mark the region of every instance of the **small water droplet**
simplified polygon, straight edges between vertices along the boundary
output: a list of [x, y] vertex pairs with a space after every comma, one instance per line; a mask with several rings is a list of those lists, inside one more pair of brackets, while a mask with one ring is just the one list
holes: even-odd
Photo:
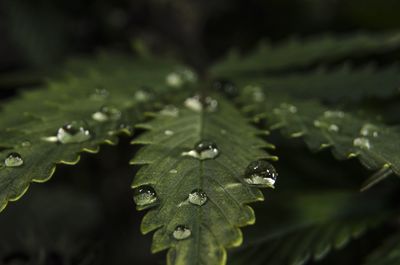
[[57, 136], [48, 136], [46, 137], [41, 137], [41, 141], [42, 140], [46, 142], [54, 143], [58, 142], [58, 140]]
[[339, 127], [335, 124], [330, 124], [328, 128], [329, 131], [334, 132], [339, 132]]
[[138, 207], [147, 207], [153, 205], [157, 202], [158, 199], [155, 191], [152, 187], [148, 185], [144, 185], [139, 187], [134, 190], [134, 201]]
[[175, 133], [171, 130], [165, 130], [164, 133], [166, 136], [171, 136]]
[[206, 109], [207, 111], [211, 112], [215, 112], [217, 110], [218, 106], [218, 101], [210, 97], [206, 97], [205, 101]]
[[229, 80], [221, 79], [222, 80], [217, 80], [213, 82], [213, 88], [218, 91], [221, 92], [227, 96], [227, 97], [232, 98], [236, 97], [238, 94], [238, 90], [236, 86], [231, 82]]
[[249, 164], [245, 171], [245, 179], [244, 177], [245, 182], [251, 185], [264, 186], [270, 187], [274, 188], [274, 185], [276, 181], [278, 175], [274, 167], [270, 163], [265, 160], [256, 160], [258, 161], [254, 161]]
[[182, 86], [184, 82], [183, 78], [182, 77], [179, 73], [175, 72], [171, 72], [173, 73], [169, 73], [166, 77], [166, 83], [168, 86], [175, 87], [177, 88]]
[[199, 95], [195, 95], [195, 96], [188, 98], [185, 100], [184, 105], [188, 108], [196, 112], [201, 112], [203, 110], [203, 106], [200, 100], [200, 96]]
[[187, 152], [183, 152], [182, 155], [185, 156], [189, 156], [202, 160], [209, 159], [213, 159], [219, 155], [219, 151], [217, 146], [214, 142], [208, 141], [200, 141], [200, 142], [196, 144], [194, 150], [191, 150]]
[[22, 142], [21, 145], [22, 147], [26, 148], [27, 147], [31, 147], [31, 145], [32, 145], [30, 141], [26, 140]]
[[370, 136], [374, 137], [378, 137], [379, 135], [377, 126], [368, 123], [364, 125], [363, 126], [360, 131], [360, 133], [362, 136], [366, 136], [366, 137]]
[[286, 103], [282, 103], [280, 106], [280, 108], [289, 112], [293, 114], [296, 113], [297, 113], [298, 110], [296, 106]]
[[86, 129], [86, 125], [84, 121], [78, 122], [75, 121], [65, 125], [58, 130], [57, 134], [57, 138], [59, 142], [63, 144], [74, 143], [78, 143], [86, 141], [90, 139], [91, 135], [90, 130]]
[[116, 120], [120, 119], [121, 115], [121, 112], [117, 109], [113, 107], [104, 106], [100, 108], [100, 110], [92, 114], [92, 118], [95, 120], [100, 122], [104, 122], [110, 120]]
[[148, 100], [152, 97], [153, 93], [153, 90], [151, 88], [144, 86], [139, 89], [141, 90], [136, 91], [134, 96], [136, 101], [141, 102], [147, 101]]
[[207, 202], [208, 198], [205, 192], [200, 189], [194, 189], [189, 195], [188, 199], [190, 203], [200, 206], [204, 205]]
[[172, 169], [168, 172], [172, 174], [176, 174], [179, 172], [175, 169]]
[[355, 138], [353, 142], [353, 145], [357, 147], [359, 147], [363, 149], [370, 149], [371, 147], [371, 145], [369, 139], [362, 137], [358, 137], [360, 138]]
[[173, 117], [177, 117], [179, 114], [179, 109], [172, 105], [168, 105], [164, 107], [160, 112], [161, 115]]
[[99, 88], [95, 89], [94, 93], [91, 94], [89, 98], [92, 100], [99, 101], [105, 100], [109, 95], [109, 93], [106, 89], [102, 88]]
[[191, 231], [187, 226], [183, 225], [177, 225], [173, 233], [173, 237], [177, 240], [182, 240], [186, 239], [191, 236]]
[[252, 95], [252, 98], [254, 102], [263, 102], [265, 99], [265, 95], [261, 87], [257, 85], [248, 85], [243, 89], [251, 91]]
[[22, 166], [24, 162], [20, 154], [16, 153], [17, 152], [13, 152], [9, 154], [8, 155], [4, 161], [5, 166], [8, 167], [17, 167]]
[[324, 113], [324, 117], [329, 118], [343, 118], [345, 116], [344, 112], [340, 111], [325, 111]]

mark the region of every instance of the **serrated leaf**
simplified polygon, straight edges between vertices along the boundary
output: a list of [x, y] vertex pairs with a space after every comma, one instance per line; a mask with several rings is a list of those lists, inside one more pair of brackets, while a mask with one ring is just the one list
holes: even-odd
[[[229, 264], [234, 265], [247, 264], [250, 259], [252, 265], [268, 264], [273, 265], [302, 265], [311, 260], [317, 261], [322, 259], [330, 252], [342, 248], [350, 241], [359, 238], [368, 230], [375, 227], [388, 219], [388, 215], [383, 213], [382, 205], [378, 205], [367, 197], [361, 197], [348, 192], [327, 191], [322, 193], [314, 192], [304, 192], [294, 191], [296, 195], [285, 193], [280, 195], [280, 199], [294, 203], [287, 205], [289, 220], [284, 219], [285, 215], [280, 212], [281, 217], [273, 228], [260, 227], [257, 233], [250, 242], [246, 243], [237, 251], [232, 253], [232, 257]], [[356, 205], [360, 205], [361, 210], [355, 209]], [[270, 215], [274, 210], [270, 209]]]
[[[249, 163], [257, 159], [272, 158], [269, 154], [260, 149], [266, 146], [265, 142], [257, 137], [259, 131], [247, 124], [247, 122], [231, 104], [223, 98], [217, 97], [218, 105], [218, 111], [210, 112], [206, 110], [196, 111], [179, 107], [179, 115], [175, 117], [167, 117], [160, 114], [146, 126], [150, 130], [133, 142], [139, 144], [149, 144], [142, 148], [132, 161], [133, 164], [142, 165], [135, 178], [132, 187], [137, 188], [149, 185], [154, 188], [159, 204], [149, 211], [143, 219], [141, 229], [144, 234], [155, 230], [152, 248], [153, 252], [169, 249], [167, 258], [168, 264], [225, 264], [226, 259], [225, 248], [235, 247], [242, 243], [242, 234], [239, 227], [254, 223], [255, 219], [253, 210], [245, 204], [264, 199], [259, 189], [247, 185], [244, 180], [244, 172]], [[213, 159], [202, 160], [182, 154], [193, 149], [198, 141], [207, 140], [215, 143], [219, 151], [218, 156]], [[200, 206], [192, 203], [188, 200], [190, 192], [196, 189], [201, 189], [207, 195], [207, 202]], [[178, 225], [185, 225], [192, 233], [187, 239], [181, 240], [174, 239], [174, 231]]]
[[238, 85], [260, 84], [268, 89], [268, 91], [286, 93], [294, 97], [302, 99], [313, 99], [317, 98], [327, 102], [354, 101], [369, 97], [386, 98], [399, 94], [400, 80], [400, 70], [397, 65], [380, 69], [376, 69], [372, 66], [368, 66], [360, 69], [353, 69], [348, 65], [344, 65], [339, 68], [334, 70], [318, 69], [309, 72], [295, 73], [284, 75], [274, 75], [258, 77], [242, 77], [238, 78], [232, 75]]
[[335, 109], [328, 108], [314, 100], [303, 100], [278, 93], [274, 93], [265, 88], [255, 85], [244, 88], [243, 104], [247, 104], [245, 110], [256, 114], [258, 120], [265, 118], [267, 125], [270, 129], [279, 129], [286, 136], [294, 138], [302, 137], [306, 143], [312, 150], [316, 151], [327, 148], [331, 148], [332, 152], [337, 159], [347, 159], [357, 157], [364, 166], [371, 170], [379, 170], [383, 174], [387, 174], [387, 171], [393, 171], [395, 174], [400, 175], [400, 157], [398, 151], [400, 144], [400, 132], [398, 127], [387, 126], [372, 118], [365, 118], [359, 115], [348, 113]]
[[[24, 92], [21, 97], [2, 106], [0, 122], [0, 157], [2, 161], [0, 171], [0, 210], [4, 209], [8, 201], [14, 201], [21, 197], [28, 188], [31, 181], [36, 182], [45, 182], [54, 174], [56, 164], [76, 164], [79, 160], [79, 153], [83, 151], [92, 153], [99, 152], [99, 144], [117, 144], [117, 135], [123, 132], [128, 134], [132, 132], [132, 126], [143, 118], [143, 111], [152, 106], [148, 102], [156, 100], [167, 88], [165, 81], [166, 76], [176, 69], [177, 65], [171, 62], [166, 62], [127, 59], [121, 60], [115, 57], [105, 59], [101, 58], [97, 63], [88, 64], [89, 69], [81, 70], [80, 77], [68, 77], [60, 81], [50, 81], [47, 89], [42, 89]], [[74, 121], [85, 121], [84, 128], [90, 131], [90, 139], [73, 143], [61, 144], [60, 139], [56, 137], [59, 128]], [[6, 167], [5, 160], [10, 154], [16, 152], [22, 157], [23, 164], [16, 167]], [[93, 116], [104, 107], [116, 109], [117, 117], [104, 117], [99, 120]], [[150, 91], [143, 86], [149, 87]]]
[[396, 33], [368, 35], [360, 33], [361, 34], [341, 37], [334, 37], [330, 35], [323, 37], [316, 37], [304, 40], [294, 39], [285, 42], [275, 46], [268, 44], [261, 45], [259, 49], [246, 56], [239, 56], [236, 54], [232, 54], [212, 67], [211, 72], [218, 76], [263, 73], [267, 71], [276, 71], [293, 68], [297, 68], [309, 66], [319, 62], [330, 62], [343, 59], [349, 57], [378, 53], [395, 49], [400, 46], [400, 35]]

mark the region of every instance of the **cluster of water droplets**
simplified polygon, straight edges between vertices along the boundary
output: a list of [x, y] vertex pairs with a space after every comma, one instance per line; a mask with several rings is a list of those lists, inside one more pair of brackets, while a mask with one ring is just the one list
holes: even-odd
[[218, 108], [218, 101], [214, 99], [211, 97], [206, 97], [203, 103], [200, 96], [199, 95], [195, 95], [195, 96], [187, 98], [184, 102], [185, 107], [193, 111], [198, 112], [205, 110], [209, 112], [215, 112]]
[[362, 149], [366, 149], [367, 150], [371, 148], [372, 146], [371, 141], [370, 143], [370, 138], [375, 138], [379, 137], [379, 130], [377, 126], [370, 123], [365, 123], [360, 130], [360, 137], [355, 138], [353, 141], [353, 145]]
[[175, 87], [177, 88], [182, 86], [186, 83], [193, 83], [197, 81], [197, 76], [192, 70], [185, 68], [172, 72], [167, 75], [165, 80], [167, 85], [171, 87]]
[[196, 158], [200, 160], [212, 159], [216, 158], [219, 154], [219, 150], [215, 142], [204, 140], [199, 142], [198, 142], [192, 150], [185, 152], [182, 153], [182, 156], [188, 156]]
[[105, 122], [111, 120], [117, 120], [121, 118], [121, 110], [120, 112], [117, 108], [108, 106], [102, 106], [98, 111], [92, 114], [92, 119], [99, 122]]
[[344, 112], [340, 111], [325, 111], [322, 118], [314, 121], [314, 126], [318, 128], [322, 128], [327, 130], [330, 132], [336, 133], [340, 131], [340, 127], [334, 122], [338, 120], [339, 119], [343, 119], [345, 116]]
[[41, 139], [48, 142], [58, 142], [62, 144], [77, 143], [85, 142], [86, 141], [92, 138], [92, 134], [88, 128], [86, 122], [82, 121], [73, 121], [73, 122], [66, 124], [58, 129], [56, 136], [52, 136], [44, 137]]
[[261, 86], [257, 85], [250, 85], [252, 84], [245, 86], [244, 89], [245, 91], [249, 91], [251, 93], [251, 97], [254, 102], [261, 102], [265, 101], [266, 96]]

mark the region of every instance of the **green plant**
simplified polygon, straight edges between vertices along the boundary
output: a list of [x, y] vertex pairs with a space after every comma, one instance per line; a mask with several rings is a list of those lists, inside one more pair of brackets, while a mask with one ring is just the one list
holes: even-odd
[[[240, 227], [255, 223], [255, 214], [249, 203], [264, 200], [260, 188], [274, 188], [277, 175], [274, 165], [281, 145], [294, 149], [291, 156], [299, 156], [303, 164], [311, 163], [298, 144], [280, 138], [276, 132], [267, 142], [268, 134], [276, 130], [289, 138], [301, 138], [312, 151], [330, 148], [337, 159], [358, 158], [362, 165], [377, 172], [360, 187], [366, 190], [392, 174], [400, 176], [399, 128], [387, 124], [397, 121], [386, 110], [375, 106], [370, 99], [395, 105], [400, 79], [398, 66], [364, 67], [363, 59], [395, 51], [400, 45], [400, 35], [384, 34], [373, 36], [361, 35], [339, 38], [325, 37], [303, 41], [291, 40], [276, 47], [265, 44], [252, 54], [240, 56], [233, 52], [202, 76], [172, 60], [151, 57], [147, 54], [134, 58], [116, 55], [100, 55], [97, 60], [75, 60], [66, 66], [63, 77], [48, 81], [47, 88], [23, 91], [20, 96], [3, 105], [0, 123], [1, 155], [4, 159], [0, 171], [0, 210], [4, 209], [9, 201], [18, 200], [28, 189], [31, 182], [44, 182], [50, 179], [58, 164], [77, 164], [81, 152], [97, 153], [101, 144], [116, 144], [121, 133], [132, 136], [135, 128], [140, 134], [133, 136], [133, 144], [143, 146], [130, 162], [139, 168], [133, 182], [134, 199], [139, 210], [148, 209], [141, 226], [142, 233], [154, 232], [152, 251], [168, 250], [167, 264], [225, 264], [227, 260], [226, 250], [243, 245], [233, 251], [227, 263], [276, 264], [303, 264], [311, 258], [320, 260], [333, 248], [342, 248], [350, 239], [360, 237], [368, 228], [392, 226], [393, 234], [367, 258], [365, 264], [398, 264], [400, 260], [398, 248], [398, 226], [392, 225], [399, 213], [394, 200], [398, 185], [381, 185], [364, 193], [354, 190], [352, 180], [339, 173], [336, 185], [326, 185], [326, 181], [334, 179], [335, 169], [330, 168], [326, 179], [319, 174], [319, 183], [304, 179], [288, 167], [281, 170], [279, 189], [266, 195], [273, 200], [263, 203], [268, 214], [254, 232], [249, 231], [249, 240], [242, 245], [243, 236]], [[343, 62], [352, 59], [359, 64], [353, 67]]]

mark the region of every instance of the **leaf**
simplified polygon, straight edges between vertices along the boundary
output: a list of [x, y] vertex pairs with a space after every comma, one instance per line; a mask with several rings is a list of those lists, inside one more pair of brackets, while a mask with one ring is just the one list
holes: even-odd
[[238, 84], [243, 86], [256, 83], [268, 88], [268, 91], [286, 93], [294, 97], [302, 99], [313, 99], [318, 98], [322, 100], [330, 102], [349, 101], [355, 101], [367, 97], [372, 97], [387, 98], [399, 94], [400, 80], [400, 71], [397, 65], [377, 70], [370, 66], [359, 69], [353, 69], [347, 64], [339, 68], [331, 71], [324, 69], [319, 69], [308, 72], [283, 75], [277, 75], [257, 77], [238, 77], [232, 76]]
[[333, 250], [342, 248], [352, 240], [360, 237], [368, 230], [375, 227], [388, 219], [388, 215], [384, 213], [385, 209], [376, 203], [375, 199], [355, 195], [350, 192], [342, 191], [308, 192], [295, 190], [290, 193], [280, 194], [279, 199], [285, 202], [290, 201], [294, 203], [286, 206], [288, 213], [282, 214], [282, 207], [278, 208], [275, 202], [275, 209], [269, 209], [269, 216], [274, 216], [279, 213], [280, 217], [278, 222], [268, 229], [264, 226], [259, 228], [252, 241], [246, 243], [237, 251], [232, 253], [229, 265], [247, 264], [250, 259], [252, 265], [268, 264], [273, 265], [298, 265], [305, 264], [310, 260], [320, 260]]
[[400, 143], [400, 133], [398, 127], [387, 126], [371, 118], [365, 118], [359, 115], [351, 114], [335, 109], [328, 108], [313, 100], [303, 100], [284, 95], [277, 93], [268, 92], [268, 90], [259, 86], [255, 85], [244, 88], [242, 103], [247, 105], [244, 109], [250, 112], [257, 114], [257, 119], [265, 118], [267, 125], [271, 129], [279, 129], [286, 136], [294, 138], [298, 137], [302, 137], [306, 143], [312, 150], [316, 151], [327, 148], [331, 148], [332, 152], [337, 159], [347, 159], [357, 157], [364, 166], [371, 170], [381, 170], [380, 173], [384, 175], [391, 171], [400, 176], [400, 156], [398, 150]]
[[397, 33], [392, 33], [369, 35], [359, 33], [358, 35], [345, 36], [340, 38], [327, 35], [324, 37], [316, 37], [304, 40], [292, 39], [278, 45], [274, 46], [267, 43], [260, 46], [260, 48], [246, 56], [239, 56], [236, 54], [232, 54], [212, 67], [211, 72], [217, 76], [253, 74], [261, 74], [270, 71], [280, 71], [285, 69], [306, 67], [323, 61], [330, 62], [356, 56], [380, 53], [398, 48], [400, 43], [400, 35]]
[[385, 242], [369, 255], [366, 262], [363, 264], [368, 265], [396, 265], [400, 263], [400, 234], [398, 233], [397, 233], [387, 238]]
[[[179, 107], [179, 113], [176, 117], [172, 116], [166, 116], [161, 113], [155, 114], [156, 118], [145, 125], [139, 126], [150, 130], [137, 139], [132, 143], [145, 145], [131, 162], [135, 165], [142, 165], [135, 178], [132, 186], [137, 191], [143, 187], [150, 186], [154, 189], [159, 203], [146, 214], [142, 222], [141, 231], [146, 234], [156, 229], [153, 239], [152, 251], [156, 252], [169, 249], [167, 257], [168, 264], [225, 264], [226, 258], [225, 248], [237, 247], [242, 241], [242, 234], [239, 227], [255, 223], [254, 211], [246, 204], [251, 202], [260, 201], [263, 197], [259, 189], [245, 184], [244, 175], [245, 170], [249, 163], [258, 159], [277, 159], [260, 149], [272, 146], [255, 136], [261, 132], [250, 126], [235, 108], [223, 98], [217, 97], [215, 102], [209, 97], [205, 100], [211, 102], [213, 107], [218, 101], [218, 110], [214, 112], [206, 110], [198, 111]], [[213, 159], [202, 160], [182, 154], [193, 149], [199, 141], [209, 140], [216, 144], [219, 155]], [[201, 206], [191, 203], [188, 199], [190, 193], [197, 189], [203, 191], [207, 197], [207, 201]], [[179, 225], [185, 225], [191, 232], [190, 236], [183, 240], [174, 239], [174, 232]], [[185, 103], [193, 108], [193, 98]], [[193, 151], [192, 155], [200, 154]]]
[[[168, 74], [176, 70], [176, 64], [166, 61], [162, 63], [156, 60], [146, 61], [134, 61], [129, 57], [123, 60], [106, 58], [102, 58], [90, 68], [85, 70], [86, 75], [80, 73], [81, 77], [68, 77], [61, 81], [50, 81], [47, 89], [41, 89], [23, 92], [20, 98], [3, 105], [0, 121], [0, 156], [3, 162], [0, 168], [0, 210], [4, 209], [8, 201], [18, 200], [28, 189], [30, 182], [45, 182], [52, 176], [55, 170], [56, 164], [76, 164], [79, 160], [79, 153], [83, 151], [93, 153], [99, 152], [99, 144], [117, 144], [117, 134], [124, 133], [131, 134], [132, 125], [143, 119], [143, 111], [152, 106], [148, 103], [158, 99], [166, 89], [165, 79]], [[56, 135], [62, 133], [61, 127], [74, 121], [81, 122], [75, 129], [82, 128], [84, 137], [65, 144]], [[21, 159], [16, 158], [16, 167], [7, 167], [5, 162], [11, 153], [16, 153], [20, 155]], [[94, 117], [95, 113], [103, 117]], [[153, 92], [143, 86], [151, 88]]]

